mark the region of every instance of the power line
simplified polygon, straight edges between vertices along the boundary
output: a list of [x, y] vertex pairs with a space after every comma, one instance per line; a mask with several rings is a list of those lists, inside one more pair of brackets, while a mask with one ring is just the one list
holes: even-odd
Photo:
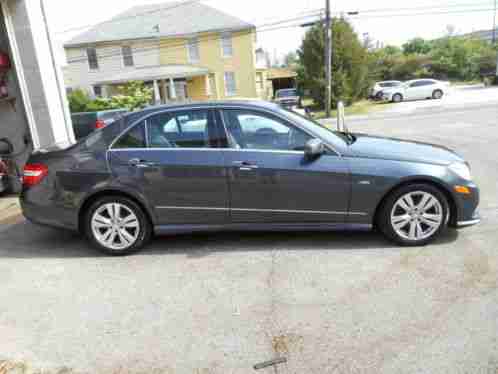
[[[318, 13], [314, 15], [312, 14], [304, 16], [286, 19], [271, 23], [263, 24], [256, 27], [257, 32], [259, 33], [281, 29], [286, 28], [296, 27], [300, 27], [302, 21], [296, 24], [287, 24], [290, 22], [296, 21], [313, 17], [317, 17]], [[98, 56], [99, 59], [108, 59], [113, 57], [122, 58], [122, 54], [120, 50], [119, 52], [114, 52]], [[157, 51], [157, 46], [152, 47], [146, 47], [133, 50], [134, 55], [138, 54], [142, 54], [142, 52], [153, 51]], [[185, 42], [183, 41], [178, 43], [172, 44], [166, 48], [169, 51], [186, 47], [185, 46]], [[204, 41], [220, 40], [220, 36], [217, 35], [213, 36], [209, 36], [197, 38], [199, 42]], [[70, 64], [79, 62], [83, 62], [87, 61], [87, 56], [83, 56], [66, 61]]]
[[[447, 8], [472, 7], [486, 6], [490, 6], [492, 4], [489, 0], [485, 2], [464, 3], [456, 4], [452, 4], [452, 3], [444, 5], [429, 5], [416, 7], [398, 8], [386, 8], [360, 9], [354, 11], [362, 15], [364, 13], [371, 13], [392, 12], [418, 10], [440, 9]], [[347, 14], [349, 11], [340, 11], [338, 12], [333, 13], [337, 15], [343, 14]]]
[[375, 15], [369, 16], [371, 15], [362, 16], [360, 13], [358, 16], [354, 16], [354, 19], [361, 19], [380, 18], [403, 17], [421, 16], [434, 15], [458, 14], [462, 14], [482, 12], [490, 12], [495, 10], [491, 8], [489, 9], [470, 9], [455, 11], [428, 12], [413, 13], [395, 14], [397, 13], [389, 14], [379, 15]]
[[182, 2], [169, 7], [166, 7], [147, 11], [128, 16], [122, 17], [113, 18], [109, 20], [101, 22], [97, 24], [91, 24], [70, 28], [64, 30], [53, 32], [56, 34], [62, 34], [75, 31], [87, 29], [91, 27], [98, 26], [106, 24], [115, 23], [119, 23], [123, 21], [128, 19], [132, 19], [140, 16], [152, 14], [161, 12], [192, 4], [200, 2], [202, 0], [186, 0]]

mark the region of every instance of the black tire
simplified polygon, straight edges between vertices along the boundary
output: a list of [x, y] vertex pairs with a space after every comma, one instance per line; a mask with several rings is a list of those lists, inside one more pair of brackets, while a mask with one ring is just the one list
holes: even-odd
[[[138, 252], [148, 243], [152, 235], [152, 229], [150, 221], [141, 207], [130, 199], [123, 197], [113, 196], [98, 198], [87, 210], [84, 217], [84, 232], [89, 241], [96, 249], [105, 254], [113, 256], [123, 256]], [[118, 203], [124, 206], [134, 213], [137, 218], [139, 226], [137, 238], [132, 245], [122, 249], [115, 249], [102, 245], [95, 236], [92, 229], [92, 217], [97, 210], [104, 205], [110, 203]]]
[[[437, 188], [429, 184], [418, 184], [406, 185], [401, 187], [392, 192], [384, 201], [378, 212], [376, 219], [376, 226], [384, 235], [388, 239], [403, 246], [423, 246], [432, 242], [446, 229], [449, 218], [449, 205], [446, 196]], [[432, 233], [429, 237], [419, 240], [409, 240], [399, 235], [395, 230], [391, 221], [391, 213], [396, 202], [404, 195], [411, 192], [419, 192], [417, 191], [427, 192], [437, 199], [441, 205], [442, 209], [442, 221], [438, 229]]]
[[442, 98], [444, 94], [442, 90], [439, 89], [435, 90], [432, 94], [432, 98], [435, 99], [442, 99]]
[[403, 100], [403, 96], [401, 94], [397, 93], [392, 96], [392, 102], [397, 103], [402, 102]]

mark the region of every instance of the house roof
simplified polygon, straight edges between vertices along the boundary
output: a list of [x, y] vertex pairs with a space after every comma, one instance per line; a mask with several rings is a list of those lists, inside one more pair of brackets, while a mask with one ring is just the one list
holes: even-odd
[[135, 80], [144, 81], [148, 81], [161, 79], [178, 78], [186, 78], [196, 76], [205, 75], [209, 73], [209, 69], [190, 65], [164, 65], [162, 66], [158, 66], [128, 70], [124, 70], [114, 75], [104, 78], [106, 79], [96, 83], [101, 84], [117, 84]]
[[297, 77], [297, 73], [289, 69], [285, 68], [271, 68], [269, 69], [268, 70], [268, 78], [269, 80], [276, 79], [289, 78], [293, 78]]
[[135, 6], [107, 21], [100, 23], [83, 33], [66, 42], [64, 46], [69, 47], [102, 42], [179, 36], [211, 31], [233, 31], [254, 28], [255, 26], [195, 0], [185, 0], [181, 2], [171, 2], [158, 4]]

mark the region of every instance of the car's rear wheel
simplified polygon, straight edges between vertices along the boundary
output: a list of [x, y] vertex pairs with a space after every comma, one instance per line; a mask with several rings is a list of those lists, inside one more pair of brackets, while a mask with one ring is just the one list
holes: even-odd
[[403, 96], [401, 94], [397, 93], [392, 96], [392, 100], [394, 103], [398, 103], [402, 101], [403, 101]]
[[89, 240], [97, 249], [106, 254], [118, 256], [130, 254], [139, 251], [149, 240], [151, 236], [151, 227], [146, 215], [141, 208], [132, 200], [122, 197], [115, 197], [111, 196], [101, 198], [93, 203], [88, 210], [85, 217], [85, 232]]
[[425, 245], [433, 241], [446, 227], [448, 221], [449, 207], [448, 202], [444, 194], [437, 188], [431, 185], [422, 184], [406, 185], [393, 192], [384, 202], [379, 213], [377, 225], [386, 237], [399, 244], [409, 246], [418, 246]]
[[441, 99], [443, 96], [443, 91], [441, 90], [435, 90], [432, 95], [432, 98], [435, 99]]

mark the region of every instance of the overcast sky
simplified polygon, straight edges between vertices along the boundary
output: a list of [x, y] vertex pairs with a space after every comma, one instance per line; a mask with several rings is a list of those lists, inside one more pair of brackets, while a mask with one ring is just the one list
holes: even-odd
[[[453, 25], [458, 33], [462, 33], [492, 28], [494, 0], [336, 0], [331, 0], [333, 13], [359, 11], [359, 15], [349, 17], [360, 36], [368, 32], [369, 37], [387, 44], [401, 45], [405, 41], [414, 37], [435, 38], [446, 34], [447, 25]], [[56, 40], [60, 43], [77, 34], [78, 31], [63, 33], [61, 31], [97, 23], [106, 20], [135, 5], [157, 3], [167, 3], [167, 1], [149, 0], [45, 0], [50, 26]], [[202, 0], [206, 4], [253, 23], [258, 26], [284, 19], [300, 17], [305, 12], [323, 9], [325, 0]], [[299, 47], [305, 29], [298, 27], [262, 32], [258, 35], [258, 44], [271, 52], [280, 56]], [[405, 16], [416, 12], [420, 14], [416, 16]], [[299, 20], [290, 23], [295, 25]], [[441, 12], [456, 12], [447, 14]], [[392, 15], [394, 11], [399, 15]]]

